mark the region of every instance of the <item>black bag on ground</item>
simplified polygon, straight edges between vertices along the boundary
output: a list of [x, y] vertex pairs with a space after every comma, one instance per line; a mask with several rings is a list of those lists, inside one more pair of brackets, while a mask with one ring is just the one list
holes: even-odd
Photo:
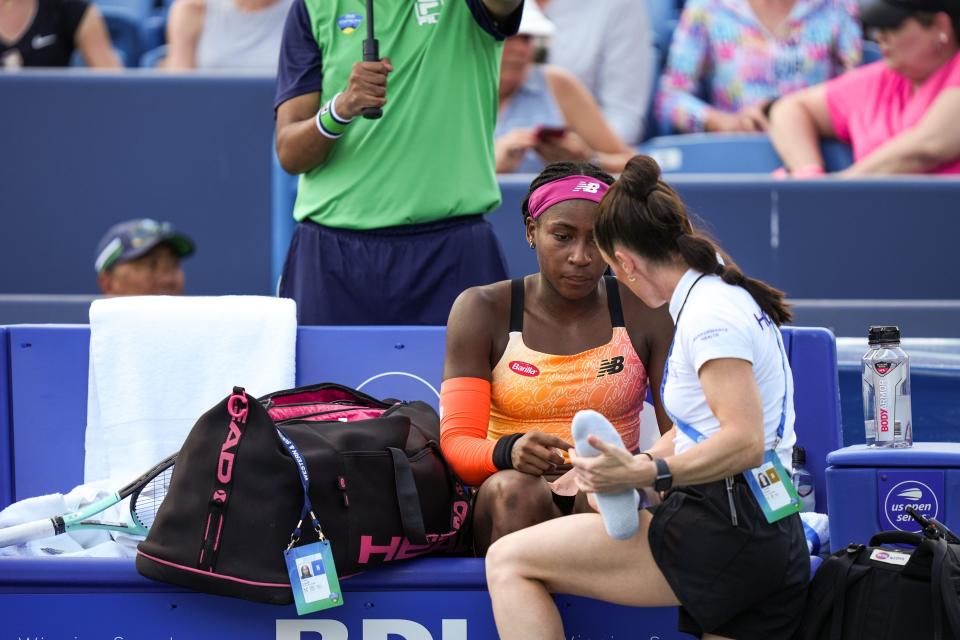
[[[443, 460], [439, 450], [439, 420], [433, 408], [422, 402], [383, 401], [337, 384], [322, 384], [274, 393], [255, 401], [240, 388], [198, 419], [180, 451], [167, 495], [145, 541], [138, 546], [137, 570], [146, 577], [202, 591], [272, 603], [290, 603], [292, 596], [283, 556], [303, 507], [303, 490], [295, 464], [277, 435], [277, 428], [296, 444], [306, 463], [310, 478], [310, 497], [325, 536], [330, 540], [339, 576], [344, 577], [388, 562], [459, 547], [470, 507], [466, 491]], [[316, 534], [304, 523], [302, 544], [316, 540]]]
[[[952, 544], [943, 538], [900, 531], [885, 531], [872, 537], [868, 546], [853, 544], [827, 558], [818, 570], [810, 586], [804, 619], [797, 637], [802, 640], [960, 640], [960, 544]], [[889, 545], [906, 545], [913, 548], [896, 548]]]

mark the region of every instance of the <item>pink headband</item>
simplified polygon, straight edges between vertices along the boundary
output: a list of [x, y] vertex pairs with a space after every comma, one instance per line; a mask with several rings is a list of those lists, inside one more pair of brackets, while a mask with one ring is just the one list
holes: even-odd
[[607, 184], [595, 178], [582, 175], [575, 175], [559, 179], [540, 186], [531, 195], [528, 201], [528, 207], [529, 215], [535, 219], [544, 213], [547, 209], [560, 202], [578, 199], [587, 200], [599, 203], [609, 188]]

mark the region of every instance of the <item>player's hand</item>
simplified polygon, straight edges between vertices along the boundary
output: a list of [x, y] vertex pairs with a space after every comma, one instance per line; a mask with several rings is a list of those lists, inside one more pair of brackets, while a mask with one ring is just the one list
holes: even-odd
[[346, 90], [339, 96], [335, 105], [337, 114], [344, 118], [353, 118], [361, 114], [364, 108], [371, 107], [383, 107], [386, 103], [387, 75], [394, 70], [388, 57], [375, 62], [358, 62], [353, 65]]
[[618, 492], [652, 483], [656, 476], [656, 466], [646, 455], [633, 455], [621, 447], [609, 444], [591, 434], [588, 439], [589, 443], [600, 452], [600, 455], [589, 457], [578, 455], [574, 449], [570, 451], [571, 462], [575, 468], [578, 488], [586, 493], [595, 493]]
[[554, 470], [559, 465], [563, 463], [563, 457], [556, 449], [566, 450], [571, 448], [570, 444], [557, 437], [537, 431], [530, 431], [515, 442], [511, 451], [511, 461], [514, 469], [531, 475], [540, 476], [546, 472]]
[[495, 152], [496, 172], [501, 173], [510, 173], [516, 171], [523, 159], [526, 152], [536, 144], [536, 139], [532, 129], [526, 128], [517, 128], [509, 131], [495, 141]]
[[562, 136], [545, 141], [539, 141], [534, 148], [538, 155], [547, 163], [566, 161], [589, 161], [593, 155], [593, 151], [587, 143], [576, 133], [572, 131], [566, 131]]

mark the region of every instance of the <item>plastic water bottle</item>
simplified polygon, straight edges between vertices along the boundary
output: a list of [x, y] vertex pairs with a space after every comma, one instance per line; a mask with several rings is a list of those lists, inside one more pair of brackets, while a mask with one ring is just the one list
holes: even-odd
[[794, 446], [792, 459], [793, 463], [793, 469], [792, 480], [800, 498], [802, 503], [802, 511], [807, 512], [816, 512], [814, 479], [811, 473], [805, 468], [806, 460], [805, 448], [798, 446]]
[[868, 335], [869, 348], [862, 360], [862, 379], [866, 440], [867, 446], [905, 448], [913, 445], [912, 429], [910, 375], [909, 370], [909, 357], [900, 347], [901, 334], [898, 326], [871, 326]]

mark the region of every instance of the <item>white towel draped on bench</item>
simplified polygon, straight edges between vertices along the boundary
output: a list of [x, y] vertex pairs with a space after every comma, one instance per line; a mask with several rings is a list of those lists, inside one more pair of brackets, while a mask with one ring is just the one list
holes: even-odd
[[86, 482], [107, 479], [118, 487], [133, 479], [171, 453], [177, 451], [198, 417], [230, 393], [234, 385], [243, 386], [253, 396], [295, 386], [296, 311], [293, 300], [251, 296], [193, 297], [147, 296], [97, 300], [90, 306], [90, 352], [84, 477]]

